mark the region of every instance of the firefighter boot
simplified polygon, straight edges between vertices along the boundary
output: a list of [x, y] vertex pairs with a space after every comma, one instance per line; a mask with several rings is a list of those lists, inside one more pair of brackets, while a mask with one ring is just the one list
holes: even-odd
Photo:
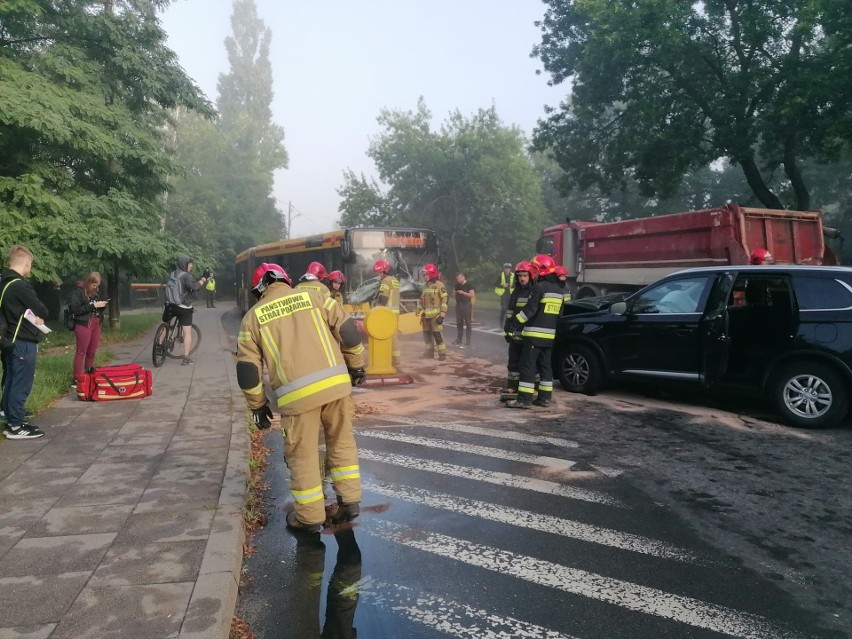
[[434, 350], [430, 349], [426, 349], [423, 356], [425, 359], [432, 360], [434, 359]]
[[507, 380], [507, 384], [506, 388], [501, 390], [500, 399], [501, 402], [505, 402], [517, 399], [518, 393], [519, 379], [511, 377]]
[[548, 407], [551, 402], [551, 391], [539, 391], [537, 398], [532, 402], [533, 405], [541, 407]]
[[447, 358], [445, 353], [444, 352], [440, 352], [438, 356], [439, 361], [445, 361]]
[[528, 409], [532, 408], [532, 401], [531, 397], [524, 396], [520, 396], [514, 400], [506, 402], [505, 406], [511, 408], [524, 409]]
[[305, 524], [298, 519], [295, 511], [292, 511], [286, 514], [286, 526], [292, 531], [298, 533], [319, 533], [322, 529], [322, 524], [317, 524], [311, 525]]
[[359, 502], [354, 502], [345, 504], [340, 496], [338, 494], [337, 499], [338, 508], [331, 518], [332, 525], [336, 525], [348, 522], [350, 522], [359, 516], [360, 512], [360, 506]]

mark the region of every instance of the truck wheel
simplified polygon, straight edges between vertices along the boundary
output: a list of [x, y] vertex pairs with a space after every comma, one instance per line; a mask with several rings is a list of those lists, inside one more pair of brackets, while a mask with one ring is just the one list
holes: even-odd
[[576, 299], [582, 299], [601, 296], [601, 292], [595, 287], [588, 286], [584, 286], [578, 290], [576, 295]]
[[775, 404], [785, 422], [793, 426], [805, 428], [823, 428], [835, 426], [847, 415], [849, 408], [846, 386], [842, 377], [834, 370], [828, 366], [817, 362], [797, 362], [783, 367], [776, 376], [772, 391]]
[[569, 345], [558, 350], [555, 365], [555, 371], [564, 389], [570, 392], [592, 395], [599, 389], [603, 380], [603, 368], [599, 358], [589, 347], [582, 345]]

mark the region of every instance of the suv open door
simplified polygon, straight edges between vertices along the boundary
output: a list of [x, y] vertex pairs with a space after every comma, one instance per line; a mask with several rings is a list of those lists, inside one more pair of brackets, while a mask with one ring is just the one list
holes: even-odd
[[728, 303], [735, 280], [735, 274], [731, 272], [724, 272], [717, 277], [709, 294], [700, 327], [702, 346], [702, 367], [701, 376], [704, 386], [710, 386], [721, 378], [727, 372], [730, 356], [730, 343]]

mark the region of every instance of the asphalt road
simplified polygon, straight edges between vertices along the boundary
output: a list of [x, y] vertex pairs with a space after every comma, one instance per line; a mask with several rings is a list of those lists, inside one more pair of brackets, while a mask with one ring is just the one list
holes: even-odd
[[[260, 638], [355, 637], [366, 638], [631, 637], [847, 637], [852, 626], [852, 481], [849, 476], [852, 428], [806, 433], [770, 423], [762, 403], [731, 406], [704, 398], [660, 398], [618, 389], [590, 399], [557, 391], [552, 409], [513, 411], [501, 407], [493, 393], [500, 384], [505, 344], [486, 329], [474, 332], [473, 348], [454, 352], [447, 363], [412, 363], [416, 388], [358, 392], [357, 434], [365, 492], [361, 516], [352, 530], [302, 540], [285, 531], [284, 514], [290, 506], [279, 432], [268, 432], [270, 524], [255, 536], [256, 555], [247, 559], [238, 612]], [[420, 350], [416, 337], [405, 340], [406, 362]], [[418, 386], [425, 403], [414, 402]]]

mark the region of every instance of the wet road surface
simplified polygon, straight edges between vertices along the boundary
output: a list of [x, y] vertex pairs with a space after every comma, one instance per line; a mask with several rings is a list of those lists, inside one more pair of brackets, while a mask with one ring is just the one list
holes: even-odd
[[[553, 408], [514, 412], [501, 407], [477, 377], [484, 365], [453, 356], [445, 369], [430, 365], [423, 376], [442, 372], [445, 396], [425, 410], [395, 414], [385, 406], [356, 420], [365, 497], [354, 529], [312, 538], [295, 537], [284, 529], [284, 512], [290, 508], [280, 432], [268, 432], [270, 523], [254, 537], [257, 554], [247, 559], [238, 612], [260, 638], [355, 637], [366, 638], [497, 637], [845, 637], [850, 626], [852, 512], [848, 471], [852, 448], [850, 428], [810, 434], [735, 415], [720, 419], [673, 410], [625, 395], [584, 398], [557, 391]], [[356, 395], [359, 405], [395, 391]], [[473, 380], [476, 392], [461, 395], [466, 380]]]

